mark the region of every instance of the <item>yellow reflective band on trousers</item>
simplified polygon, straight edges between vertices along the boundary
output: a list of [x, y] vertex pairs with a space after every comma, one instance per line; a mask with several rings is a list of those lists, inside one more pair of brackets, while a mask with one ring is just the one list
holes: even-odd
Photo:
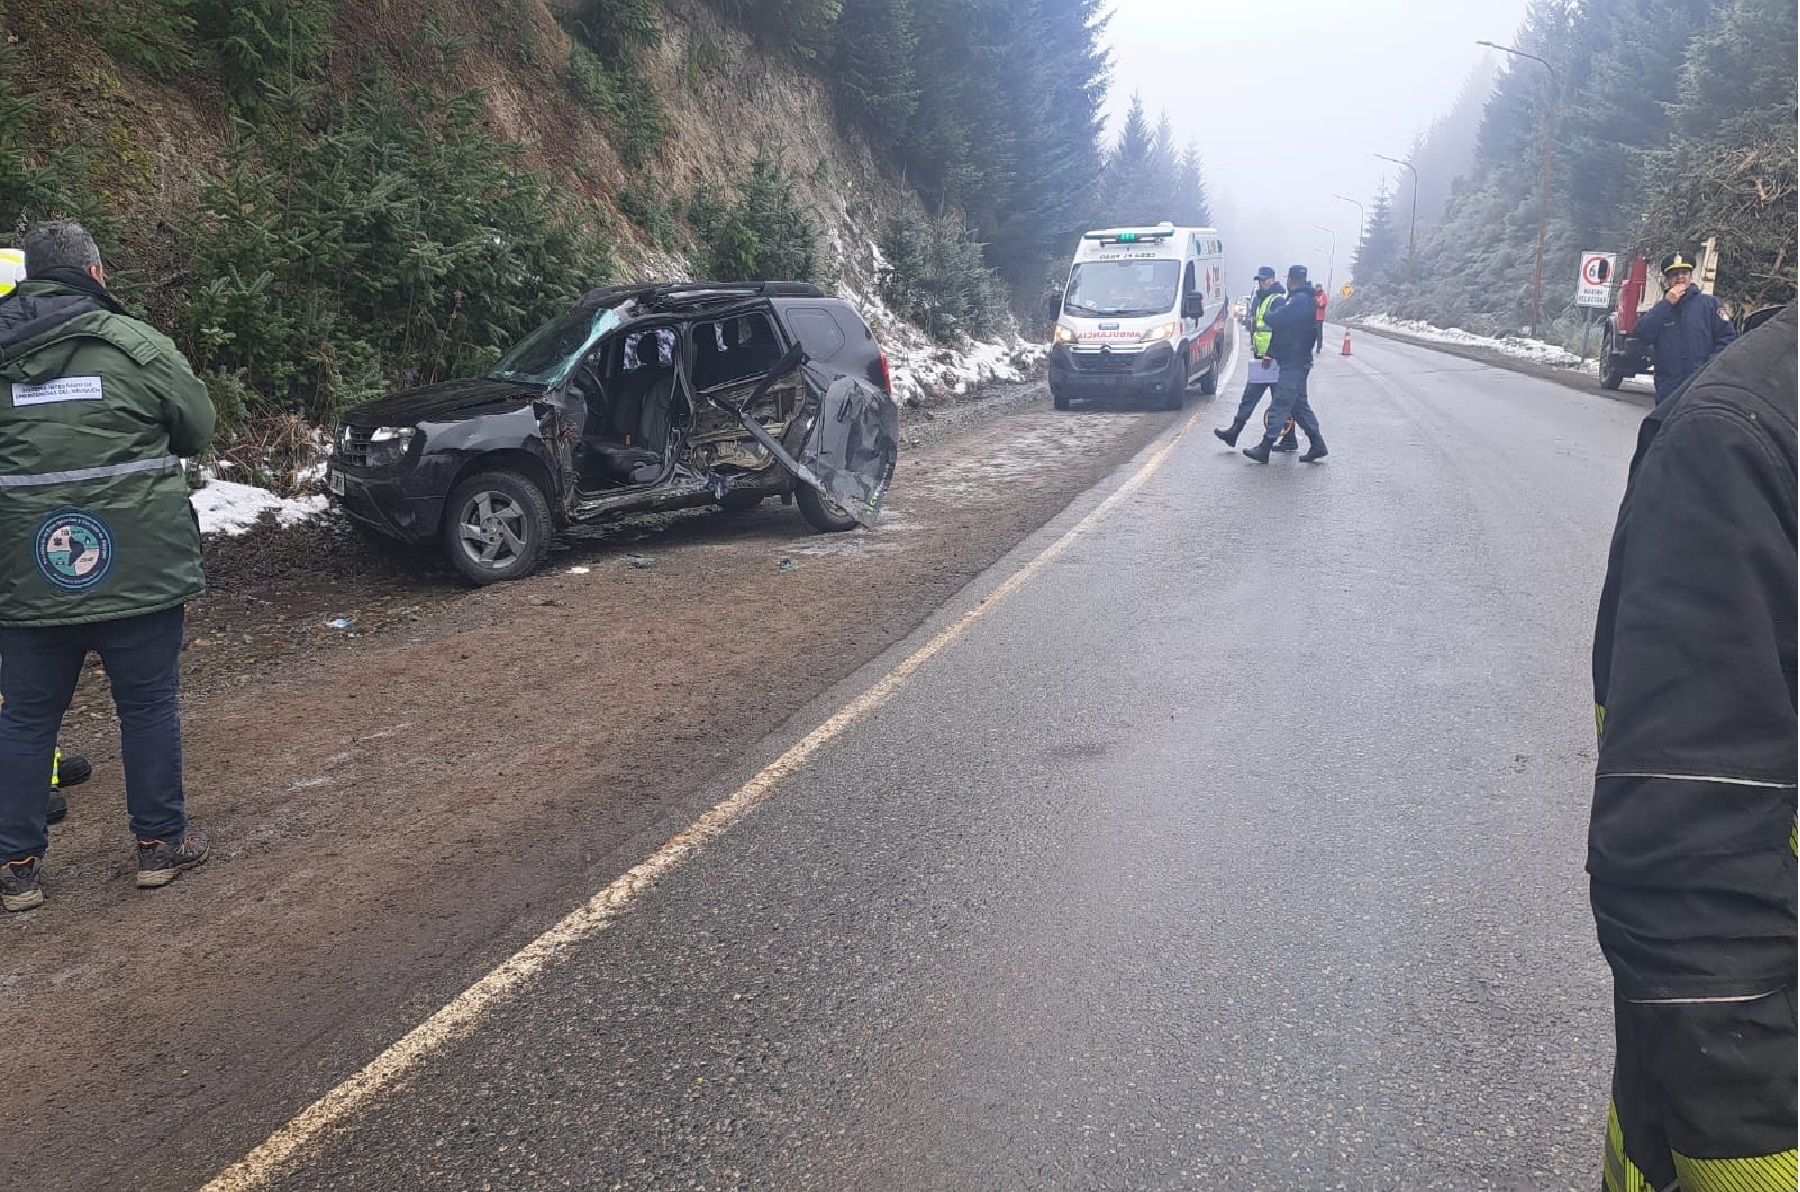
[[1604, 737], [1606, 710], [1603, 705], [1597, 704], [1596, 703], [1595, 708], [1595, 715], [1596, 735], [1597, 739]]
[[1800, 1170], [1795, 1149], [1781, 1153], [1751, 1158], [1711, 1159], [1691, 1159], [1676, 1153], [1673, 1157], [1682, 1192], [1793, 1192], [1800, 1180]]
[[[1781, 1153], [1749, 1158], [1711, 1159], [1692, 1159], [1677, 1153], [1671, 1155], [1678, 1177], [1678, 1192], [1793, 1192], [1800, 1183], [1800, 1162], [1794, 1149]], [[1654, 1187], [1626, 1154], [1622, 1130], [1615, 1105], [1609, 1102], [1604, 1177], [1605, 1192], [1667, 1192]]]
[[1615, 1104], [1609, 1101], [1604, 1176], [1605, 1192], [1658, 1192], [1626, 1155], [1622, 1129]]

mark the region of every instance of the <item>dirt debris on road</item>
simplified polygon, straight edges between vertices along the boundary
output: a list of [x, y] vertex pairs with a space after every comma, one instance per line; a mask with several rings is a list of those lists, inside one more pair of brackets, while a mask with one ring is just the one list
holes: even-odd
[[6, 918], [0, 981], [11, 1026], [0, 1052], [26, 1097], [10, 1099], [0, 1116], [14, 1179], [32, 1189], [181, 1188], [202, 1182], [587, 895], [642, 858], [701, 812], [721, 778], [796, 711], [911, 630], [958, 589], [1171, 424], [1171, 415], [1117, 410], [1055, 414], [1040, 383], [913, 423], [887, 512], [874, 532], [819, 536], [775, 499], [747, 512], [695, 511], [566, 536], [539, 577], [469, 591], [427, 553], [378, 554], [333, 524], [208, 544], [212, 592], [191, 610], [185, 665], [185, 738], [191, 811], [215, 841], [211, 862], [155, 896], [133, 890], [114, 722], [99, 671], [86, 675], [64, 741], [98, 763], [51, 842], [44, 910]]

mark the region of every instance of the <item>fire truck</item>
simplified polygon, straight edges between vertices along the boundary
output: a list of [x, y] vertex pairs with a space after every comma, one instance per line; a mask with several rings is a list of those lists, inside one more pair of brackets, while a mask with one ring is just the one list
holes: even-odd
[[[1633, 333], [1640, 317], [1662, 300], [1663, 292], [1660, 276], [1653, 273], [1646, 258], [1638, 256], [1632, 262], [1625, 281], [1620, 286], [1614, 309], [1607, 315], [1599, 359], [1601, 388], [1616, 391], [1627, 377], [1651, 373], [1650, 347], [1635, 338]], [[1715, 238], [1708, 238], [1701, 247], [1694, 272], [1694, 282], [1700, 291], [1709, 295], [1714, 292], [1718, 260]]]

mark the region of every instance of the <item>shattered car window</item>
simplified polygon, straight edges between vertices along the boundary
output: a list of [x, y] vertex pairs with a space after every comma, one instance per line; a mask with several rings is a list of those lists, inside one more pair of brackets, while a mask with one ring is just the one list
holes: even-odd
[[769, 371], [780, 359], [784, 350], [770, 317], [761, 313], [753, 313], [710, 321], [696, 325], [694, 380], [695, 388], [703, 390], [759, 377]]
[[622, 321], [614, 308], [597, 309], [577, 309], [566, 312], [539, 328], [512, 349], [485, 376], [490, 379], [554, 386], [565, 378], [603, 335]]
[[651, 363], [665, 367], [673, 367], [676, 339], [675, 329], [668, 327], [661, 327], [650, 330], [631, 333], [626, 337], [623, 349], [622, 370], [629, 372]]

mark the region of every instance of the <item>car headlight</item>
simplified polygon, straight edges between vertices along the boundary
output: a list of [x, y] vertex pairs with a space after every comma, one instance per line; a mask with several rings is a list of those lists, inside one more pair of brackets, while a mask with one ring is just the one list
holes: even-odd
[[1054, 341], [1059, 344], [1073, 344], [1077, 342], [1077, 336], [1073, 329], [1059, 323], [1054, 328]]
[[1170, 322], [1150, 328], [1143, 333], [1142, 340], [1146, 343], [1158, 342], [1172, 339], [1180, 331], [1180, 323]]
[[370, 431], [365, 452], [366, 466], [374, 468], [388, 467], [403, 460], [412, 441], [418, 433], [416, 427], [380, 427]]

